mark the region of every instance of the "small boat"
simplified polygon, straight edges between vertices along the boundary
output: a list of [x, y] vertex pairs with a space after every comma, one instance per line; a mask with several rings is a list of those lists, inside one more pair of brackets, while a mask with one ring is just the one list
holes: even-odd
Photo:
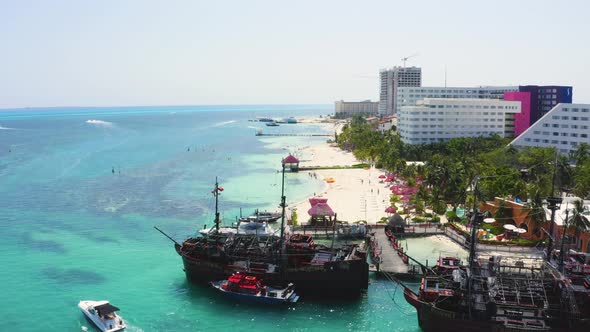
[[227, 280], [215, 281], [211, 282], [212, 286], [226, 295], [233, 299], [265, 304], [271, 304], [294, 303], [298, 301], [299, 297], [294, 291], [294, 286], [291, 282], [286, 288], [275, 288], [264, 285], [263, 280], [253, 275], [243, 274], [238, 272], [231, 275]]
[[273, 122], [275, 121], [271, 118], [267, 117], [257, 117], [257, 121], [260, 122]]
[[291, 124], [296, 124], [298, 122], [297, 119], [293, 118], [294, 117], [289, 117], [286, 121], [286, 123]]
[[279, 126], [279, 124], [277, 122], [273, 121], [271, 122], [266, 122], [266, 124], [265, 122], [266, 126]]
[[240, 217], [240, 221], [251, 222], [275, 222], [279, 219], [281, 218], [281, 213], [277, 213], [264, 211], [265, 212], [259, 212], [257, 209], [253, 214], [247, 217], [241, 218]]
[[120, 309], [112, 305], [107, 301], [96, 301], [87, 300], [79, 302], [78, 306], [82, 311], [97, 327], [99, 329], [104, 332], [112, 332], [122, 330], [126, 328], [126, 325], [123, 319], [115, 313]]

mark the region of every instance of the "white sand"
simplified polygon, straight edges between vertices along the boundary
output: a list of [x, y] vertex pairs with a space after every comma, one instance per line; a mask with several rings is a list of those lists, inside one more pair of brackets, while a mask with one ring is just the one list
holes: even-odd
[[[390, 195], [389, 184], [380, 183], [379, 175], [384, 174], [381, 170], [373, 168], [368, 170], [360, 169], [301, 171], [300, 175], [302, 179], [310, 179], [308, 172], [316, 173], [318, 178], [333, 178], [336, 182], [327, 184], [324, 191], [315, 195], [328, 198], [328, 203], [337, 215], [338, 220], [352, 222], [359, 220], [365, 220], [372, 225], [387, 215], [384, 211], [389, 205], [389, 199]], [[336, 145], [323, 144], [316, 146], [302, 148], [302, 152], [307, 158], [301, 161], [300, 167], [309, 166], [348, 166], [360, 163], [350, 152], [341, 151]], [[300, 223], [307, 220], [310, 216], [306, 213], [310, 207], [308, 200], [290, 205], [290, 209], [297, 208]], [[313, 198], [313, 193], [309, 196]]]

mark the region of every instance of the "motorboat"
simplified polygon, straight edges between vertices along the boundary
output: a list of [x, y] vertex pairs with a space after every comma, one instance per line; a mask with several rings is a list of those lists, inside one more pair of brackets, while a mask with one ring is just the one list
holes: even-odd
[[279, 124], [277, 122], [273, 121], [271, 122], [266, 122], [266, 126], [279, 126]]
[[271, 212], [266, 212], [268, 211], [261, 212], [257, 210], [253, 214], [247, 217], [241, 218], [240, 217], [240, 221], [244, 221], [265, 222], [275, 222], [279, 219], [281, 218], [281, 213]]
[[231, 275], [227, 280], [215, 281], [211, 282], [212, 286], [230, 298], [238, 300], [264, 304], [273, 304], [294, 303], [298, 301], [299, 297], [294, 290], [294, 286], [291, 282], [284, 288], [276, 288], [265, 285], [262, 279], [256, 276], [238, 272]]
[[79, 302], [78, 306], [87, 317], [103, 332], [113, 332], [122, 330], [126, 328], [125, 321], [115, 312], [120, 310], [120, 309], [112, 305], [107, 301], [100, 301], [84, 300]]

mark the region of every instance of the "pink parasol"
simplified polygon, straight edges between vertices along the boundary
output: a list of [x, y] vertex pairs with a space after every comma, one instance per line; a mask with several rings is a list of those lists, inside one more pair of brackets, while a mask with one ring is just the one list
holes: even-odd
[[388, 178], [383, 174], [382, 174], [377, 178], [382, 179]]
[[313, 197], [308, 199], [310, 203], [312, 207], [313, 206], [319, 203], [327, 203], [328, 199], [327, 198], [319, 197]]
[[322, 217], [327, 216], [334, 216], [335, 214], [331, 208], [327, 203], [319, 203], [318, 201], [318, 203], [314, 205], [308, 210], [308, 214], [313, 217], [317, 217], [318, 216]]
[[397, 209], [392, 206], [390, 206], [386, 208], [384, 212], [389, 213], [396, 213]]

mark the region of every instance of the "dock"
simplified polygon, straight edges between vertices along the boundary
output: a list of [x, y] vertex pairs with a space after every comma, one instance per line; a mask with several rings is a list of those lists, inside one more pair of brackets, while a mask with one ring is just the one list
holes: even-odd
[[375, 233], [375, 239], [379, 248], [381, 260], [377, 268], [378, 272], [390, 273], [397, 274], [408, 274], [408, 265], [404, 264], [401, 258], [393, 247], [382, 229], [378, 229]]

